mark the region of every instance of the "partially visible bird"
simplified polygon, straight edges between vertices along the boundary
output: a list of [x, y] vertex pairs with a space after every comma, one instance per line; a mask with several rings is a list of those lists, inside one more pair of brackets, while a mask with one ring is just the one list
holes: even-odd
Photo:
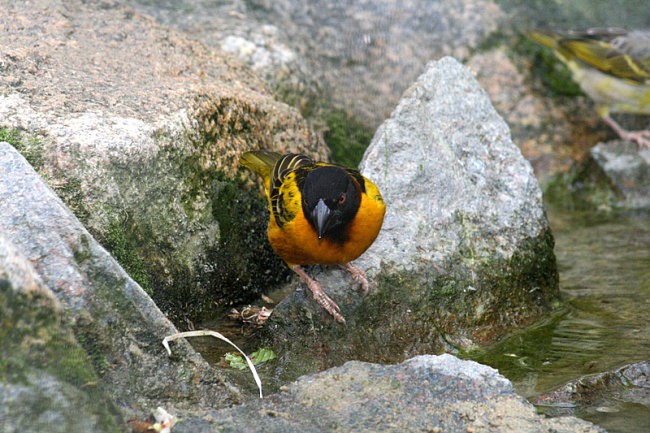
[[340, 323], [345, 323], [339, 307], [323, 290], [320, 284], [309, 276], [300, 265], [315, 264], [337, 264], [348, 270], [356, 281], [360, 282], [364, 293], [368, 291], [368, 282], [364, 271], [349, 263], [361, 255], [375, 240], [381, 228], [385, 211], [385, 204], [376, 185], [356, 170], [324, 162], [316, 162], [301, 154], [284, 154], [264, 150], [244, 152], [239, 160], [240, 164], [261, 175], [263, 179], [270, 212], [268, 228], [268, 239], [273, 249], [306, 284], [319, 304]]
[[650, 31], [629, 31], [611, 28], [600, 28], [581, 31], [574, 31], [562, 33], [547, 31], [534, 31], [527, 34], [529, 38], [553, 50], [557, 57], [567, 65], [576, 81], [587, 95], [595, 102], [597, 111], [604, 121], [624, 140], [633, 141], [642, 146], [650, 147], [650, 130], [628, 131], [610, 117], [610, 113], [617, 112], [640, 114], [650, 114]]

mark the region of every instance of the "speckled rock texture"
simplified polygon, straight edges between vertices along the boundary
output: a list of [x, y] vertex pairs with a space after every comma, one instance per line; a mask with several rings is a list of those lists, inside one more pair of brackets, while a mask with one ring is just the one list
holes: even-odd
[[452, 355], [432, 356], [417, 356], [399, 365], [385, 366], [353, 361], [319, 374], [301, 378], [278, 393], [263, 400], [253, 400], [241, 406], [212, 413], [211, 421], [188, 420], [179, 422], [174, 431], [202, 433], [215, 432], [353, 432], [502, 432], [595, 433], [603, 430], [587, 422], [571, 417], [547, 419], [536, 413], [534, 407], [513, 392], [510, 382], [493, 369], [471, 361], [462, 361]]
[[[340, 109], [373, 130], [387, 118], [404, 91], [424, 70], [427, 62], [451, 55], [473, 70], [482, 86], [489, 94], [497, 110], [510, 125], [514, 141], [531, 163], [542, 186], [587, 156], [591, 147], [616, 135], [599, 118], [591, 101], [582, 94], [558, 64], [552, 64], [552, 54], [541, 55], [539, 47], [526, 40], [523, 33], [537, 27], [553, 27], [559, 29], [599, 27], [645, 28], [650, 26], [650, 15], [634, 2], [619, 1], [613, 11], [611, 4], [583, 2], [568, 7], [562, 2], [496, 2], [488, 0], [439, 1], [349, 0], [336, 2], [305, 0], [248, 1], [226, 0], [220, 2], [123, 0], [166, 25], [188, 32], [208, 45], [220, 47], [249, 65], [268, 82], [282, 100], [288, 101], [319, 124], [323, 109]], [[646, 120], [635, 127], [647, 127]]]
[[210, 45], [219, 46], [243, 60], [267, 80], [280, 96], [292, 101], [304, 112], [318, 112], [318, 107], [336, 107], [359, 118], [373, 130], [388, 116], [403, 92], [422, 72], [428, 61], [449, 55], [464, 59], [504, 22], [507, 16], [493, 0], [435, 1], [419, 0], [397, 1], [297, 1], [293, 0], [267, 1], [222, 1], [217, 5], [191, 1], [155, 2], [132, 0], [134, 7], [173, 27], [190, 32]]

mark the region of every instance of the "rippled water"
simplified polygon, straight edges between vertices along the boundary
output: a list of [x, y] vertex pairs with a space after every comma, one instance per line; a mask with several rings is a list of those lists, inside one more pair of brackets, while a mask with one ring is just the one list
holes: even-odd
[[[477, 359], [497, 368], [514, 383], [516, 390], [525, 397], [533, 398], [581, 375], [611, 370], [626, 364], [650, 359], [650, 219], [649, 215], [597, 215], [586, 213], [551, 212], [549, 216], [555, 237], [563, 305], [552, 318], [545, 323], [509, 339]], [[576, 408], [575, 414], [598, 424], [612, 433], [650, 432], [650, 407], [610, 400], [603, 408]]]

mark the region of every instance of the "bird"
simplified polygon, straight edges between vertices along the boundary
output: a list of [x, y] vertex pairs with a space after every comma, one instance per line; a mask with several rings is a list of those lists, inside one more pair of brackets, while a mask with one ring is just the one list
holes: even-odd
[[306, 284], [316, 302], [338, 322], [344, 325], [345, 321], [338, 305], [325, 293], [320, 283], [309, 276], [302, 265], [318, 264], [325, 265], [339, 265], [350, 273], [354, 280], [361, 284], [364, 295], [368, 290], [369, 285], [365, 271], [350, 263], [366, 251], [379, 234], [383, 221], [386, 208], [383, 198], [377, 186], [357, 170], [331, 163], [315, 161], [303, 154], [295, 153], [283, 154], [267, 150], [257, 150], [243, 153], [239, 160], [239, 164], [262, 176], [270, 215], [268, 226], [268, 240], [274, 251]]
[[594, 101], [598, 115], [624, 140], [635, 142], [641, 146], [650, 147], [650, 130], [629, 131], [624, 128], [611, 117], [610, 113], [619, 112], [645, 115], [650, 114], [650, 31], [640, 30], [629, 31], [617, 28], [593, 28], [589, 30], [561, 32], [538, 30], [527, 33], [528, 37], [534, 41], [553, 50], [555, 54], [570, 70], [574, 79], [585, 93]]

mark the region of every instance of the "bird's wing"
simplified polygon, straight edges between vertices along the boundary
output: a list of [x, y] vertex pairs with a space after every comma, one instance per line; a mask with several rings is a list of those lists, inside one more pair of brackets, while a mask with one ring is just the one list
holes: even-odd
[[285, 212], [282, 194], [283, 184], [286, 181], [297, 182], [296, 173], [300, 172], [300, 168], [308, 169], [314, 166], [314, 162], [307, 156], [300, 154], [286, 154], [279, 158], [274, 166], [271, 178], [269, 194], [270, 207], [277, 224], [281, 227], [284, 222], [293, 218], [293, 214], [289, 215]]

